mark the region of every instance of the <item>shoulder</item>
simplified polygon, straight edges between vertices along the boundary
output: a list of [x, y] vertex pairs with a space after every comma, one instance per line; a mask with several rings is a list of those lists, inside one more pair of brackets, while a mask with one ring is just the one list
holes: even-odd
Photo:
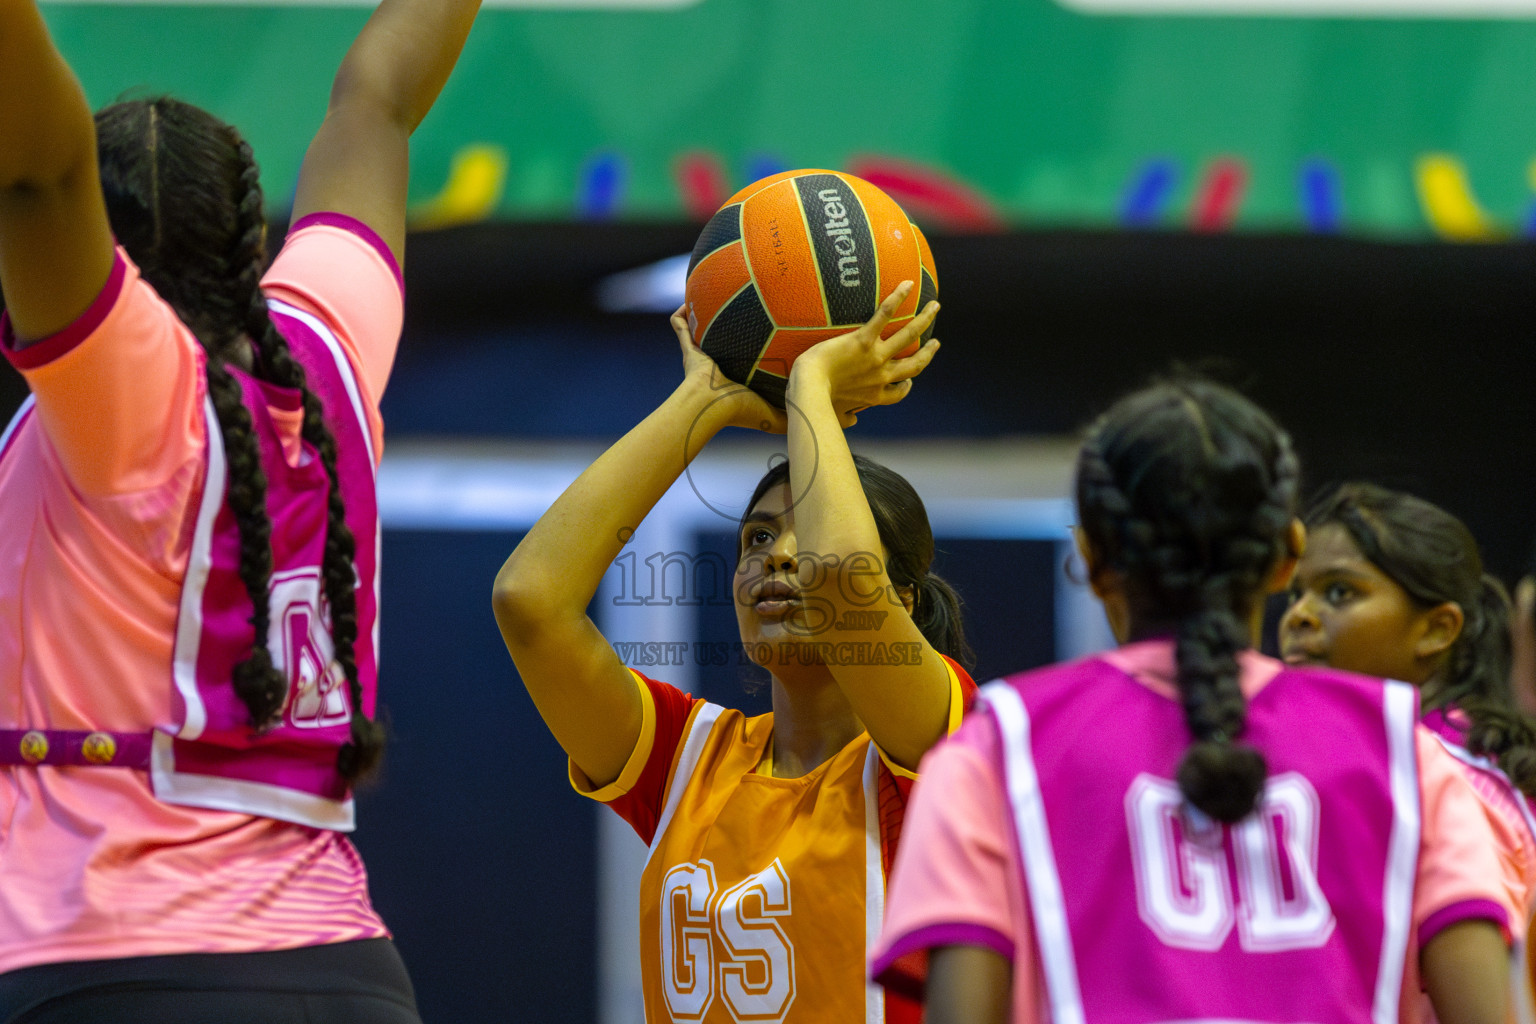
[[1304, 685], [1340, 695], [1379, 696], [1392, 681], [1325, 666], [1288, 666], [1281, 663], [1274, 679], [1294, 685]]
[[675, 685], [650, 677], [632, 667], [628, 670], [648, 702], [653, 707], [659, 723], [663, 719], [677, 721], [689, 719], [698, 712], [714, 708], [715, 712], [707, 716], [712, 722], [717, 714], [726, 710], [684, 691]]
[[[959, 728], [944, 741], [934, 747], [924, 758], [919, 768], [919, 776], [926, 776], [931, 765], [956, 758], [984, 763], [995, 762], [1000, 750], [999, 733], [994, 711], [984, 699], [978, 701], [974, 712], [968, 715]], [[987, 692], [984, 687], [982, 697]]]
[[[106, 283], [91, 303], [70, 325], [54, 335], [18, 348], [7, 321], [0, 317], [0, 349], [27, 381], [37, 410], [34, 420], [60, 459], [58, 465], [81, 495], [100, 496], [170, 486], [184, 497], [187, 467], [202, 463], [206, 430], [203, 421], [204, 355], [197, 340], [119, 246]], [[163, 496], [171, 507], [182, 500]]]
[[360, 220], [336, 213], [316, 213], [302, 218], [291, 226], [280, 250], [262, 282], [269, 289], [295, 284], [310, 288], [344, 289], [350, 285], [349, 279], [359, 272], [380, 278], [398, 295], [404, 295], [403, 273], [389, 248], [375, 232]]
[[962, 701], [964, 707], [967, 711], [972, 707], [978, 687], [976, 682], [964, 666], [954, 659], [944, 654], [940, 653], [949, 672], [952, 688]]
[[651, 678], [636, 670], [629, 669], [645, 695], [647, 724], [642, 730], [650, 734], [656, 747], [678, 763], [691, 767], [712, 764], [725, 752], [745, 746], [762, 750], [772, 733], [773, 717], [771, 712], [754, 717], [692, 695], [671, 684]]
[[376, 334], [397, 336], [403, 321], [403, 276], [388, 247], [361, 221], [335, 214], [314, 214], [294, 224], [262, 282], [268, 296], [310, 313], [339, 335], [361, 338]]
[[14, 335], [8, 315], [0, 312], [0, 349], [14, 367], [31, 379], [36, 372], [92, 365], [101, 358], [115, 356], [122, 347], [152, 348], [165, 336], [174, 337], [188, 356], [199, 349], [195, 338], [172, 309], [143, 277], [122, 246], [117, 246], [107, 281], [86, 309], [71, 324], [52, 335], [21, 346]]
[[[403, 327], [404, 310], [403, 281], [398, 263], [380, 237], [360, 221], [337, 214], [313, 214], [295, 223], [262, 283], [266, 295], [318, 319], [339, 341], [360, 377], [369, 414], [376, 419], [378, 402], [385, 388]], [[382, 439], [382, 424], [375, 423], [375, 434]]]
[[1026, 696], [1034, 700], [1057, 690], [1073, 690], [1085, 682], [1100, 679], [1114, 679], [1129, 680], [1133, 678], [1101, 656], [1091, 655], [1080, 659], [1040, 667], [1009, 674], [982, 684], [978, 693], [978, 705], [994, 700], [1001, 694], [1011, 691], [1022, 698]]

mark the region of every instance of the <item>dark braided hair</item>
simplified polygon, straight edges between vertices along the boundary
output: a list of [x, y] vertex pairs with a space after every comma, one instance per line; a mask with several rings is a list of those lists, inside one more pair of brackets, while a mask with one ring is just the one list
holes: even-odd
[[1176, 639], [1177, 681], [1188, 726], [1194, 739], [1178, 767], [1177, 782], [1188, 803], [1216, 820], [1235, 823], [1254, 809], [1268, 772], [1260, 751], [1239, 741], [1246, 727], [1246, 702], [1240, 689], [1237, 655], [1250, 645], [1248, 620], [1284, 547], [1285, 536], [1294, 515], [1298, 468], [1288, 437], [1260, 408], [1230, 389], [1197, 377], [1180, 377], [1149, 386], [1119, 401], [1090, 428], [1077, 463], [1076, 500], [1080, 524], [1095, 556], [1094, 573], [1113, 572], [1122, 581], [1132, 623], [1132, 640], [1171, 633]]
[[1318, 496], [1304, 517], [1309, 530], [1335, 524], [1346, 531], [1361, 555], [1400, 587], [1421, 611], [1452, 602], [1462, 610], [1464, 623], [1445, 663], [1425, 687], [1421, 699], [1425, 711], [1459, 709], [1471, 723], [1466, 740], [1469, 751], [1493, 758], [1521, 791], [1536, 797], [1536, 727], [1517, 710], [1509, 684], [1511, 653], [1511, 602], [1502, 584], [1486, 572], [1474, 536], [1459, 519], [1443, 509], [1416, 496], [1366, 483], [1344, 483]]
[[351, 741], [338, 752], [338, 770], [348, 781], [362, 778], [377, 765], [384, 743], [383, 729], [365, 716], [354, 648], [357, 635], [355, 548], [337, 478], [335, 440], [324, 420], [320, 401], [305, 385], [304, 371], [271, 321], [259, 282], [266, 263], [263, 196], [252, 149], [234, 128], [196, 107], [165, 97], [116, 103], [96, 115], [101, 182], [113, 231], [151, 285], [189, 327], [207, 352], [207, 380], [229, 466], [227, 499], [238, 526], [241, 545], [239, 573], [252, 605], [253, 646], [250, 655], [234, 667], [232, 681], [257, 731], [271, 727], [281, 713], [288, 686], [268, 652], [270, 578], [272, 570], [271, 522], [266, 509], [266, 481], [250, 414], [242, 402], [242, 389], [227, 364], [248, 368], [257, 378], [301, 392], [304, 410], [302, 435], [318, 452], [330, 482], [322, 582], [336, 658], [345, 673], [352, 708]]
[[[912, 589], [913, 599], [912, 619], [926, 640], [938, 651], [970, 669], [975, 657], [965, 638], [961, 598], [950, 584], [930, 570], [935, 552], [934, 538], [923, 502], [911, 484], [898, 473], [860, 454], [852, 455], [860, 483], [876, 523], [879, 538], [887, 553], [885, 570], [893, 586]], [[787, 460], [775, 462], [759, 481], [746, 506], [748, 513], [769, 489], [789, 482], [790, 468]], [[744, 519], [736, 533], [741, 536]]]

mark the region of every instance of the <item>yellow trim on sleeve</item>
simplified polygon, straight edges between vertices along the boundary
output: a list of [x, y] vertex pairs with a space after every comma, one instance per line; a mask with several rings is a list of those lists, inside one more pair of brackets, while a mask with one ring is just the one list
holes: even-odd
[[949, 721], [945, 735], [951, 735], [959, 728], [962, 723], [964, 712], [964, 695], [960, 681], [953, 665], [948, 658], [944, 658], [944, 663], [950, 679], [950, 702]]
[[656, 710], [650, 689], [638, 673], [631, 669], [630, 673], [638, 688], [642, 707], [641, 729], [635, 745], [618, 778], [606, 786], [596, 788], [581, 770], [568, 757], [568, 779], [578, 794], [605, 803], [624, 795], [632, 789], [645, 767], [654, 745], [656, 728]]
[[878, 744], [874, 744], [879, 757], [885, 765], [895, 776], [915, 781], [918, 777], [916, 772], [908, 769], [892, 761]]
[[[958, 676], [948, 658], [942, 658], [950, 680], [950, 702], [949, 719], [946, 729], [946, 736], [954, 733], [959, 727], [962, 721], [964, 712], [964, 696]], [[875, 744], [876, 751], [888, 769], [898, 777], [914, 780], [918, 778], [917, 773], [898, 764], [891, 760], [879, 745]]]

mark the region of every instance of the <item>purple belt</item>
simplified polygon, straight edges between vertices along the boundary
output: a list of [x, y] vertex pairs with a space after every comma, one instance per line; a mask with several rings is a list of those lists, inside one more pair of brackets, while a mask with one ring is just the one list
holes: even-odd
[[98, 731], [31, 729], [0, 729], [0, 765], [107, 766], [147, 769], [150, 763], [153, 732], [125, 733]]

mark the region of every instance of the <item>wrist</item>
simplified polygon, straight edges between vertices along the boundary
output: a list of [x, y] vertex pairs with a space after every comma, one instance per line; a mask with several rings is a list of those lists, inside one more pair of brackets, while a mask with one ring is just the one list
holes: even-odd
[[668, 404], [673, 405], [679, 415], [686, 418], [689, 424], [689, 432], [701, 441], [707, 440], [733, 421], [736, 404], [734, 397], [742, 388], [727, 381], [727, 387], [719, 387], [708, 378], [701, 375], [688, 374], [668, 399]]
[[819, 394], [830, 396], [831, 387], [829, 374], [821, 361], [813, 356], [809, 351], [796, 358], [791, 368], [785, 393], [792, 396], [798, 401], [814, 397]]

